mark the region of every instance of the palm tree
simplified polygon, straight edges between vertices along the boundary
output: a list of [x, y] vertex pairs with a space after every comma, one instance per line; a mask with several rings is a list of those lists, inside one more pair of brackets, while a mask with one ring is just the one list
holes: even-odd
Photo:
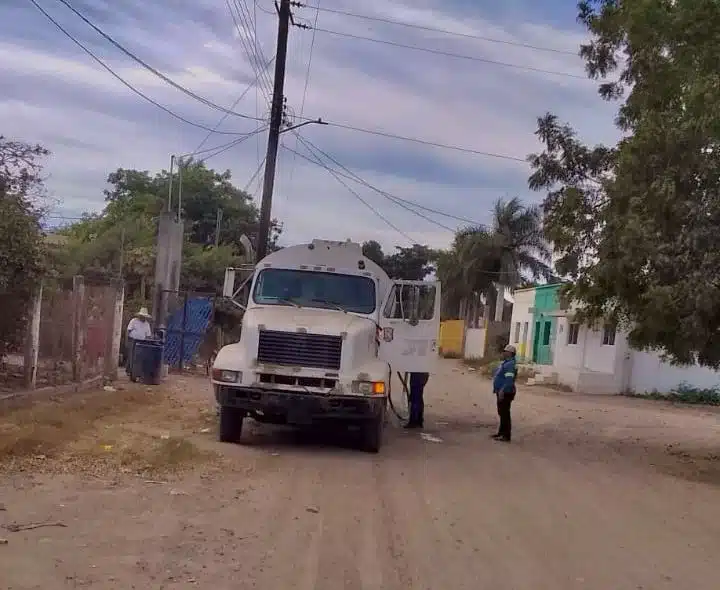
[[550, 265], [551, 252], [542, 232], [542, 216], [539, 206], [524, 206], [518, 198], [507, 200], [500, 199], [494, 204], [492, 225], [489, 229], [481, 226], [465, 228], [457, 232], [451, 249], [438, 255], [437, 274], [442, 283], [448, 310], [459, 311], [462, 300], [471, 298], [475, 293], [483, 295], [491, 305], [497, 297], [497, 285], [514, 289], [521, 285], [525, 280], [542, 278], [549, 280], [553, 275]]

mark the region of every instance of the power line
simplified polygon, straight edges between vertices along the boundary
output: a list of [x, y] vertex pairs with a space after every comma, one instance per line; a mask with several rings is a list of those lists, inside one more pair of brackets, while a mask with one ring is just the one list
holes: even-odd
[[[527, 159], [507, 155], [490, 152], [449, 144], [442, 143], [429, 140], [401, 135], [383, 131], [358, 127], [347, 124], [328, 121], [322, 118], [323, 124], [334, 127], [387, 138], [402, 141], [460, 152], [468, 154], [526, 163]], [[300, 118], [304, 121], [316, 121], [318, 120], [305, 117]]]
[[304, 7], [319, 11], [337, 14], [365, 20], [395, 25], [424, 31], [433, 32], [469, 39], [530, 49], [534, 50], [573, 56], [578, 57], [578, 52], [554, 48], [492, 38], [474, 34], [463, 33], [440, 28], [409, 23], [393, 19], [360, 14], [326, 7], [320, 7], [320, 1], [316, 5], [304, 4], [297, 2], [292, 5], [299, 7]]
[[242, 192], [248, 193], [247, 192], [252, 184], [258, 177], [265, 163], [266, 159], [267, 158], [263, 158], [258, 167], [249, 180], [245, 186]]
[[254, 132], [248, 134], [243, 137], [220, 146], [216, 146], [215, 148], [204, 151], [215, 151], [199, 160], [202, 164], [209, 159], [227, 151], [235, 146], [239, 145], [253, 136], [263, 132], [267, 129], [267, 126], [262, 126], [264, 127], [259, 128]]
[[324, 164], [311, 153], [312, 159], [305, 156], [283, 145], [282, 147], [287, 150], [295, 153], [302, 158], [312, 162], [323, 168], [327, 171], [358, 200], [374, 213], [378, 217], [386, 224], [405, 238], [412, 244], [418, 243], [415, 240], [385, 217], [374, 207], [369, 203], [356, 191], [345, 182], [341, 178], [334, 170]]
[[[225, 112], [221, 117], [213, 128], [213, 130], [208, 132], [204, 139], [199, 144], [193, 153], [198, 153], [198, 151], [218, 129], [227, 118], [229, 116], [229, 112]], [[230, 111], [236, 107], [249, 91], [252, 88], [257, 84], [260, 79], [260, 73], [255, 78], [238, 97], [230, 108]], [[275, 57], [272, 57], [265, 65], [263, 71], [274, 61]]]
[[[304, 111], [310, 77], [313, 53], [315, 44], [316, 34], [315, 27], [317, 26], [319, 15], [319, 8], [321, 0], [316, 0], [318, 9], [315, 14], [313, 29], [306, 72], [303, 92], [299, 117], [304, 116]], [[289, 177], [289, 182], [292, 182], [292, 179], [295, 167], [296, 160], [296, 156], [293, 154]], [[296, 136], [295, 148], [297, 148], [298, 139]]]
[[258, 120], [262, 119], [229, 110], [201, 96], [181, 85], [152, 66], [135, 54], [129, 50], [91, 21], [84, 15], [71, 5], [68, 0], [56, 0], [64, 5], [89, 26], [119, 50], [159, 78], [171, 86], [189, 96], [210, 107], [225, 113], [247, 119]]
[[[395, 204], [435, 225], [436, 225], [454, 234], [456, 230], [434, 220], [402, 203], [387, 193], [375, 189], [382, 196]], [[373, 189], [375, 188], [365, 182], [352, 172], [345, 168], [346, 171], [350, 174], [350, 178]], [[298, 133], [298, 138], [310, 153], [315, 152]], [[325, 152], [321, 152], [327, 157], [329, 157]]]
[[[478, 227], [484, 225], [471, 219], [450, 214], [439, 210], [424, 206], [411, 200], [402, 198], [380, 189], [371, 184], [345, 166], [332, 156], [318, 147], [309, 140], [298, 135], [298, 139], [309, 149], [312, 148], [323, 155], [350, 175], [350, 177], [384, 197], [398, 203], [404, 203], [413, 207], [451, 219], [469, 224]], [[455, 230], [442, 225], [440, 226], [454, 232]], [[433, 223], [437, 223], [435, 220], [429, 220]]]
[[[363, 36], [321, 28], [314, 28], [316, 31], [337, 36], [340, 36], [352, 39], [366, 41], [390, 46], [418, 51], [454, 58], [467, 60], [526, 71], [530, 71], [550, 75], [554, 75], [584, 80], [589, 80], [586, 76], [565, 72], [549, 70], [524, 65], [498, 61], [480, 57], [461, 54], [425, 47], [400, 43], [392, 41]], [[308, 25], [302, 25], [301, 28], [313, 28]]]
[[[267, 61], [264, 57], [260, 58], [261, 51], [255, 39], [246, 39], [244, 34], [246, 29], [240, 24], [239, 19], [247, 27], [247, 22], [240, 6], [236, 0], [225, 0], [228, 9], [236, 29], [237, 29], [240, 42], [249, 60], [250, 64], [254, 71], [260, 75], [261, 79], [261, 88], [266, 99], [270, 101], [272, 85], [270, 81], [269, 75], [261, 70], [262, 62]], [[234, 5], [237, 12], [237, 17], [232, 7]], [[256, 46], [253, 52], [252, 45]]]
[[[128, 82], [118, 74], [109, 66], [69, 32], [38, 4], [36, 0], [29, 0], [33, 5], [53, 24], [88, 55], [125, 86], [143, 99], [177, 119], [187, 124], [208, 131], [212, 129], [202, 124], [191, 121], [176, 113], [148, 96]], [[217, 134], [228, 135], [241, 135], [236, 132], [222, 132], [218, 131]]]

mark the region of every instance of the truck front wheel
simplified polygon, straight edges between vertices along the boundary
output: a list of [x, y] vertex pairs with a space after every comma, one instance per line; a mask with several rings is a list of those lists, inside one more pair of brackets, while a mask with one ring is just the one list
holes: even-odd
[[370, 453], [378, 453], [382, 445], [383, 432], [384, 428], [384, 415], [380, 413], [380, 415], [367, 422], [364, 426], [362, 431], [363, 439], [363, 446], [364, 450]]
[[245, 413], [237, 408], [225, 406], [220, 406], [219, 429], [219, 438], [220, 442], [235, 443], [239, 442], [242, 432], [242, 427]]

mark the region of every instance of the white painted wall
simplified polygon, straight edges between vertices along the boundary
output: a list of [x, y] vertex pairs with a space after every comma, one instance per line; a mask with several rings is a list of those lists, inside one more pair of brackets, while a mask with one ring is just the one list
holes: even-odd
[[510, 335], [510, 343], [516, 347], [520, 360], [532, 358], [533, 316], [530, 310], [534, 305], [535, 297], [535, 288], [516, 290], [514, 293], [514, 302], [511, 320]]
[[555, 345], [552, 370], [556, 373], [560, 382], [585, 393], [619, 393], [629, 389], [639, 393], [653, 391], [670, 392], [683, 382], [692, 387], [703, 388], [720, 387], [720, 372], [696, 366], [676, 367], [662, 361], [659, 354], [632, 350], [629, 346], [626, 332], [617, 331], [614, 345], [602, 345], [603, 333], [602, 329], [593, 330], [583, 326], [579, 328], [577, 344], [568, 344], [569, 324], [568, 318], [558, 318], [557, 339]]
[[618, 330], [613, 345], [603, 344], [603, 328], [593, 329], [580, 325], [576, 344], [569, 344], [570, 324], [568, 318], [562, 317], [557, 320], [557, 335], [553, 352], [553, 369], [557, 374], [559, 382], [586, 393], [618, 393], [629, 387], [629, 352], [626, 335]]
[[678, 367], [662, 362], [659, 354], [651, 352], [632, 351], [632, 373], [630, 381], [630, 389], [638, 393], [649, 392], [655, 390], [662, 392], [669, 392], [675, 389], [682, 383], [698, 388], [711, 388], [720, 387], [720, 373], [707, 368], [696, 366]]
[[486, 328], [467, 328], [465, 336], [464, 358], [468, 359], [473, 358], [480, 358], [484, 356], [485, 340]]

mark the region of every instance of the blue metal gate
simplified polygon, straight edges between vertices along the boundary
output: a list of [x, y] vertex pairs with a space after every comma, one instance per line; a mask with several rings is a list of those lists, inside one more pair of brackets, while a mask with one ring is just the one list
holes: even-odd
[[212, 323], [214, 308], [214, 296], [185, 293], [176, 299], [180, 304], [169, 309], [164, 356], [166, 364], [180, 368], [189, 365], [197, 355]]

